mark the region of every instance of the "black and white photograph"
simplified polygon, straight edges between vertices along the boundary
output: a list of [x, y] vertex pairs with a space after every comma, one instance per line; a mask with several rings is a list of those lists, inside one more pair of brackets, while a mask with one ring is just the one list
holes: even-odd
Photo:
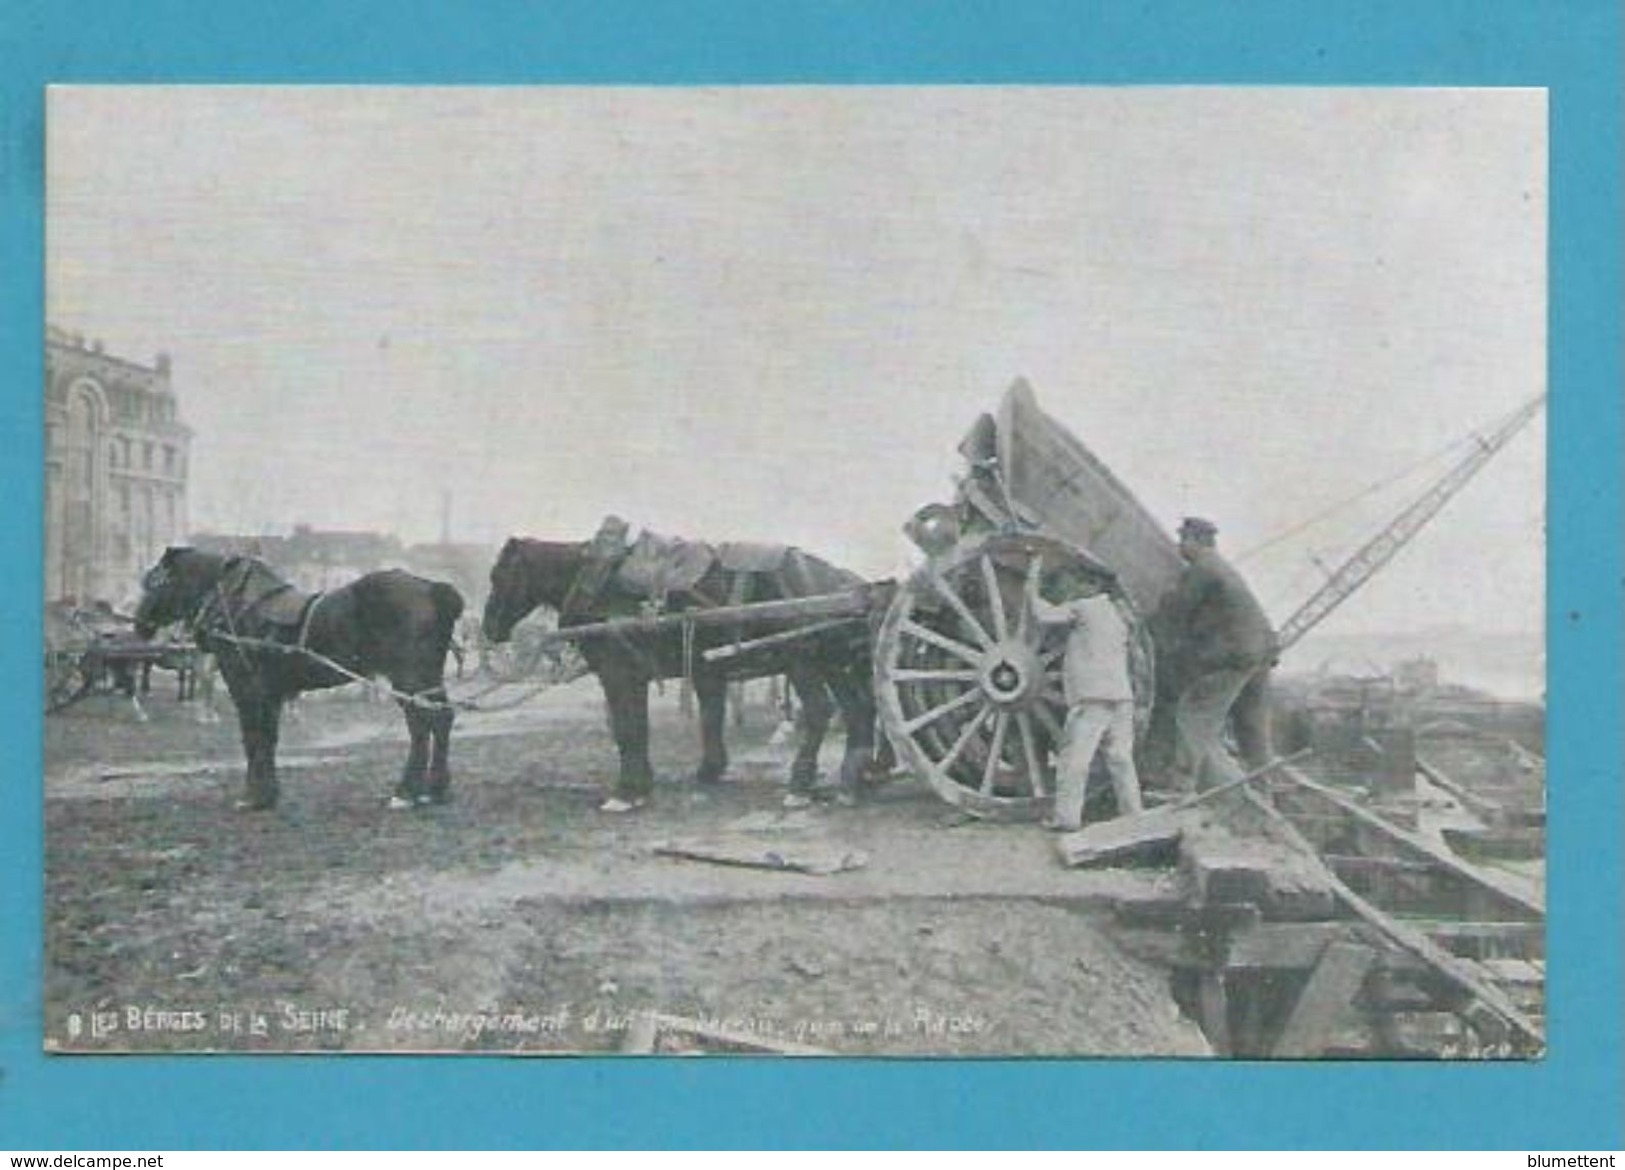
[[71, 86], [48, 90], [45, 121], [44, 1046], [52, 1054], [225, 1053], [1537, 1060], [1545, 1046], [1547, 93], [1538, 89], [1155, 86]]

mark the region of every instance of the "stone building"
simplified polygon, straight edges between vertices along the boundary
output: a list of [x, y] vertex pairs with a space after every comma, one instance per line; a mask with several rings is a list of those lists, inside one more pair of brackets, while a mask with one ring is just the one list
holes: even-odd
[[170, 544], [183, 542], [188, 527], [187, 498], [191, 430], [179, 419], [168, 354], [159, 353], [151, 367], [104, 352], [101, 343], [48, 326], [45, 341], [45, 599], [49, 602], [107, 600], [122, 605], [138, 593], [140, 576]]

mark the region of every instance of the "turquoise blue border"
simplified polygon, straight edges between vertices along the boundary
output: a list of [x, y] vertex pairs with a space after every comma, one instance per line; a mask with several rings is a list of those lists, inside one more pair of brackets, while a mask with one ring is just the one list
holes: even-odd
[[[12, 485], [0, 502], [10, 561], [1, 588], [0, 671], [11, 680], [0, 853], [0, 1149], [829, 1146], [918, 1147], [1619, 1149], [1622, 1144], [1621, 795], [1621, 12], [1617, 0], [1275, 0], [1271, 2], [994, 0], [990, 3], [731, 0], [531, 2], [295, 0], [248, 4], [12, 1], [0, 16], [0, 257], [0, 479]], [[801, 1063], [546, 1062], [493, 1059], [44, 1059], [39, 1052], [40, 881], [38, 688], [43, 85], [62, 82], [664, 83], [1183, 83], [1525, 85], [1551, 88], [1552, 156], [1550, 771], [1552, 781], [1551, 1056], [1533, 1066], [1231, 1066], [1141, 1062]]]

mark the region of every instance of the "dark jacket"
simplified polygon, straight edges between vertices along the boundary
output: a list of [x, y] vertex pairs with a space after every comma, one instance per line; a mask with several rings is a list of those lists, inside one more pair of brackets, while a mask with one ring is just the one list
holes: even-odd
[[1278, 652], [1278, 639], [1263, 610], [1239, 573], [1214, 550], [1201, 548], [1187, 566], [1175, 588], [1162, 603], [1152, 623], [1161, 653], [1169, 657], [1186, 679], [1219, 670], [1248, 670], [1272, 663]]

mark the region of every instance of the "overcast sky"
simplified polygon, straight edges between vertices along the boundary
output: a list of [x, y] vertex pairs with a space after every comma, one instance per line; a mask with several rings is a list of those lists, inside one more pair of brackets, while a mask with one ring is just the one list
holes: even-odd
[[[606, 511], [662, 533], [796, 543], [874, 578], [907, 569], [900, 524], [921, 504], [951, 495], [957, 441], [1018, 375], [1162, 517], [1206, 514], [1278, 622], [1342, 559], [1423, 487], [1421, 474], [1255, 556], [1250, 549], [1461, 440], [1545, 389], [1546, 103], [1541, 91], [1063, 88], [272, 89], [150, 87], [53, 89], [48, 102], [48, 320], [143, 362], [170, 351], [182, 416], [194, 429], [191, 513], [197, 529], [285, 531], [297, 522], [436, 539], [446, 490], [456, 539], [586, 538]], [[1382, 576], [1325, 626], [1337, 633], [1461, 624], [1496, 631], [1539, 631], [1544, 607], [1544, 418], [1525, 431]]]

